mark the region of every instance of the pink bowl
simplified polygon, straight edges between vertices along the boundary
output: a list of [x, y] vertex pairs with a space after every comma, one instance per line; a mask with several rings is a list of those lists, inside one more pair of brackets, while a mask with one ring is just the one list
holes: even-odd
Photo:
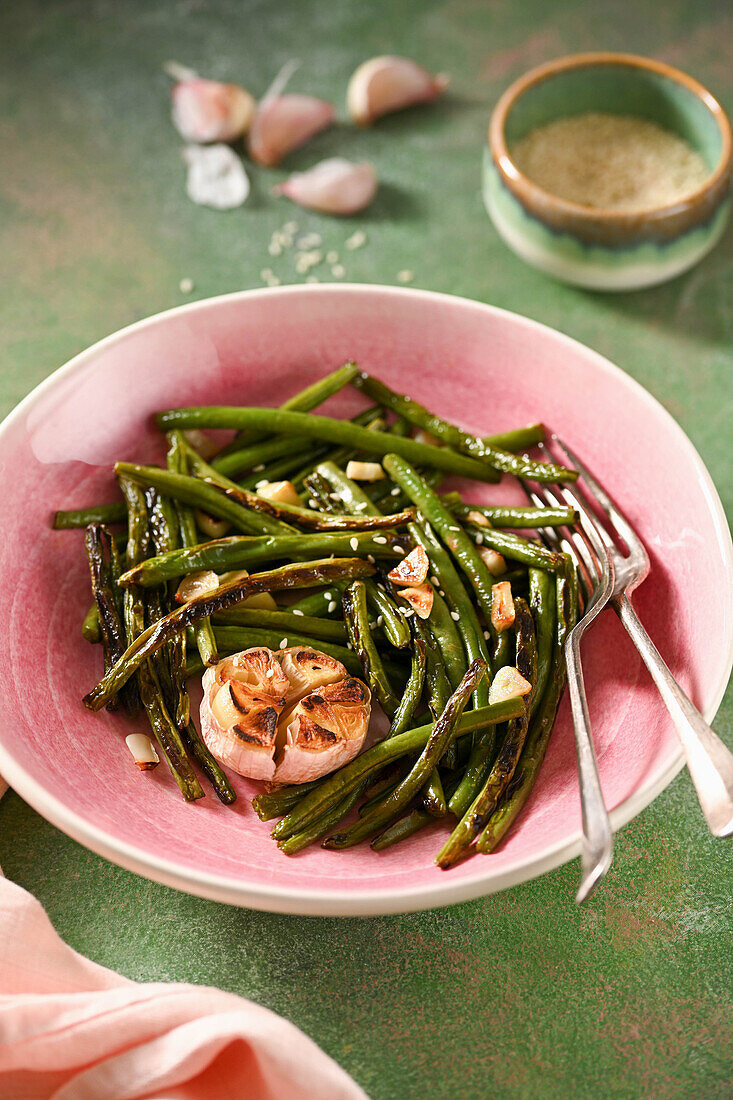
[[[520, 822], [497, 853], [440, 873], [431, 862], [445, 828], [440, 824], [379, 855], [362, 846], [341, 854], [313, 848], [292, 859], [280, 854], [248, 802], [256, 785], [238, 779], [239, 800], [234, 808], [222, 807], [213, 796], [186, 806], [163, 767], [145, 775], [135, 770], [123, 741], [129, 718], [86, 712], [79, 700], [100, 674], [99, 652], [82, 641], [79, 627], [90, 598], [80, 532], [52, 532], [51, 511], [115, 498], [111, 467], [115, 459], [155, 459], [162, 451], [149, 417], [161, 407], [201, 404], [275, 404], [348, 357], [477, 433], [497, 432], [540, 419], [553, 426], [605, 481], [645, 540], [652, 558], [652, 573], [635, 598], [639, 613], [675, 674], [710, 721], [730, 677], [733, 624], [730, 599], [731, 541], [718, 497], [699, 456], [672, 418], [635, 382], [586, 347], [527, 319], [470, 301], [430, 293], [365, 286], [304, 286], [242, 293], [196, 303], [141, 322], [99, 343], [59, 370], [23, 402], [0, 428], [0, 486], [8, 533], [0, 550], [3, 584], [0, 597], [0, 770], [21, 796], [52, 823], [106, 858], [165, 884], [228, 903], [301, 914], [346, 915], [405, 911], [465, 900], [529, 879], [578, 855], [580, 814], [569, 711], [565, 700], [541, 775]], [[674, 730], [630, 642], [610, 612], [594, 628], [583, 650], [603, 791], [616, 828], [631, 819], [665, 787], [682, 765]], [[515, 486], [478, 489], [474, 499], [505, 500], [520, 496]], [[330, 402], [337, 415], [358, 406], [359, 396], [348, 393]]]

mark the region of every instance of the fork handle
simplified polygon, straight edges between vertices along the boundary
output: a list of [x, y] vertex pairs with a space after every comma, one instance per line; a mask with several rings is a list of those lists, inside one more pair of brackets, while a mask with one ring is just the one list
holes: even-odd
[[575, 900], [580, 903], [588, 898], [611, 866], [613, 855], [613, 836], [609, 818], [603, 798], [595, 753], [591, 736], [591, 727], [580, 653], [580, 636], [576, 630], [570, 636], [566, 645], [566, 657], [568, 684], [574, 726], [582, 818], [581, 883]]
[[671, 716], [683, 749], [687, 766], [708, 825], [714, 836], [723, 837], [733, 833], [733, 755], [711, 728], [678, 684], [638, 618], [627, 596], [623, 594], [613, 599], [613, 606], [647, 667]]

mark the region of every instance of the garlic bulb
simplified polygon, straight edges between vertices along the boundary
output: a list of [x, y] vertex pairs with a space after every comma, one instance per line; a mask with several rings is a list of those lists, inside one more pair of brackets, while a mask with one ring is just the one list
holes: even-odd
[[294, 94], [268, 95], [260, 102], [250, 129], [249, 142], [249, 153], [257, 163], [267, 166], [275, 166], [291, 151], [303, 145], [333, 122], [335, 111], [333, 105], [325, 101], [311, 96]]
[[199, 144], [234, 141], [249, 130], [256, 108], [255, 100], [249, 92], [237, 85], [196, 78], [177, 83], [172, 90], [172, 120], [177, 130], [186, 141]]
[[377, 179], [375, 171], [371, 164], [365, 162], [356, 164], [342, 158], [328, 158], [305, 172], [295, 173], [286, 180], [272, 189], [273, 194], [282, 194], [299, 205], [326, 213], [340, 215], [349, 215], [364, 209], [372, 200], [377, 190]]
[[244, 203], [249, 193], [250, 183], [242, 163], [229, 146], [221, 144], [207, 146], [189, 145], [183, 151], [183, 158], [188, 166], [186, 189], [189, 197], [195, 203], [221, 210], [234, 208]]
[[447, 86], [450, 80], [444, 75], [434, 76], [411, 60], [394, 56], [381, 56], [363, 63], [352, 75], [347, 90], [347, 107], [354, 121], [360, 125], [368, 125], [383, 115], [409, 106], [430, 102], [439, 96]]

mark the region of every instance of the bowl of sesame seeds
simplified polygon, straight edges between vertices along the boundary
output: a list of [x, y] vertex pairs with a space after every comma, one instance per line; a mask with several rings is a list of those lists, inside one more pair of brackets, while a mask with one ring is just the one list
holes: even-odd
[[711, 93], [690, 76], [660, 61], [620, 53], [588, 53], [565, 57], [536, 68], [512, 84], [500, 98], [490, 120], [483, 170], [483, 194], [486, 208], [501, 238], [525, 261], [563, 281], [598, 290], [630, 290], [661, 283], [689, 269], [707, 254], [721, 237], [730, 214], [731, 128], [725, 112]]

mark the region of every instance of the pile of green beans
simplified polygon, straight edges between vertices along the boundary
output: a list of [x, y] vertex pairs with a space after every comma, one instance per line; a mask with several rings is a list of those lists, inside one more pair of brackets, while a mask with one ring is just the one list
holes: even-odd
[[[495, 850], [527, 801], [549, 742], [565, 679], [563, 644], [578, 615], [577, 577], [570, 556], [549, 549], [532, 531], [571, 528], [579, 518], [572, 507], [541, 508], [489, 502], [490, 486], [506, 474], [542, 482], [573, 481], [577, 471], [533, 458], [525, 452], [545, 438], [541, 423], [479, 438], [349, 363], [288, 398], [278, 409], [219, 406], [164, 410], [155, 417], [168, 448], [160, 465], [118, 461], [114, 470], [121, 499], [54, 513], [53, 526], [59, 530], [83, 528], [94, 604], [80, 616], [83, 636], [103, 652], [104, 673], [82, 702], [93, 711], [123, 703], [132, 716], [141, 705], [159, 753], [188, 802], [205, 796], [199, 772], [224, 804], [234, 802], [237, 793], [191, 718], [187, 681], [224, 658], [249, 648], [303, 646], [324, 653], [366, 683], [391, 724], [385, 738], [321, 780], [260, 792], [252, 803], [262, 821], [280, 818], [271, 833], [282, 853], [293, 856], [315, 842], [336, 851], [367, 841], [378, 853], [441, 821], [448, 827], [435, 860], [444, 870], [471, 855]], [[349, 385], [374, 402], [348, 420], [312, 412]], [[493, 678], [508, 664], [525, 680], [526, 695], [502, 697]], [[234, 437], [216, 453], [201, 432], [231, 429]], [[470, 488], [441, 488], [451, 474], [483, 487], [477, 504]], [[408, 581], [394, 568], [407, 557]]]

